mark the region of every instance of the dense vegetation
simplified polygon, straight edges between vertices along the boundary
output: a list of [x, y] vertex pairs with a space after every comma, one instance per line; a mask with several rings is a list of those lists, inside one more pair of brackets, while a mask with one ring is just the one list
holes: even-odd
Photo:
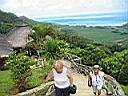
[[116, 52], [110, 56], [107, 57], [103, 59], [99, 62], [103, 68], [105, 72], [106, 72], [115, 77], [120, 83], [124, 83], [127, 84], [128, 82], [128, 73], [127, 75], [128, 71], [127, 68], [128, 70], [128, 49], [127, 49], [125, 50], [124, 50], [120, 52]]

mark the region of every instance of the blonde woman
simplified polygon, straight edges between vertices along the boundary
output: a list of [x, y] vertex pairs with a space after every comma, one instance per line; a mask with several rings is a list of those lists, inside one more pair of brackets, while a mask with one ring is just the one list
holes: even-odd
[[69, 90], [71, 85], [72, 87], [73, 85], [73, 78], [72, 74], [70, 70], [64, 66], [63, 67], [63, 62], [60, 60], [56, 61], [56, 62], [53, 69], [52, 70], [48, 75], [46, 78], [45, 82], [49, 82], [48, 81], [53, 79], [55, 83], [55, 96], [70, 96]]

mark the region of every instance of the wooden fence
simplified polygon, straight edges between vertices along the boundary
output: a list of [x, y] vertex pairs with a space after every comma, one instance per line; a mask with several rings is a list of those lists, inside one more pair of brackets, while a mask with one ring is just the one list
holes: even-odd
[[12, 96], [54, 96], [54, 82], [49, 82], [45, 84], [41, 84], [41, 85], [37, 87], [26, 91]]

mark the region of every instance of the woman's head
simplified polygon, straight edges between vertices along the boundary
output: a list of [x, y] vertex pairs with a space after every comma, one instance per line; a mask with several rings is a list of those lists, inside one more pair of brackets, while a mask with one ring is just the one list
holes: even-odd
[[93, 68], [94, 73], [97, 74], [98, 73], [100, 69], [99, 65], [94, 65]]
[[57, 60], [54, 66], [55, 69], [57, 73], [62, 73], [63, 71], [63, 64], [61, 60]]

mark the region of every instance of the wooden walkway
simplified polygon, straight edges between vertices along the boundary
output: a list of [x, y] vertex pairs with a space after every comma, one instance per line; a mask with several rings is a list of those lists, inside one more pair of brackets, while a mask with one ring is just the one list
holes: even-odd
[[[88, 82], [88, 80], [87, 76], [85, 76], [82, 74], [80, 74], [76, 72], [73, 71], [75, 70], [72, 70], [74, 79], [74, 83], [77, 87], [77, 93], [74, 95], [70, 95], [73, 96], [94, 96], [93, 92], [91, 87], [88, 87], [87, 80]], [[69, 68], [70, 68], [70, 62], [64, 61], [63, 60], [64, 65]], [[102, 94], [99, 96], [106, 96], [103, 91]]]

